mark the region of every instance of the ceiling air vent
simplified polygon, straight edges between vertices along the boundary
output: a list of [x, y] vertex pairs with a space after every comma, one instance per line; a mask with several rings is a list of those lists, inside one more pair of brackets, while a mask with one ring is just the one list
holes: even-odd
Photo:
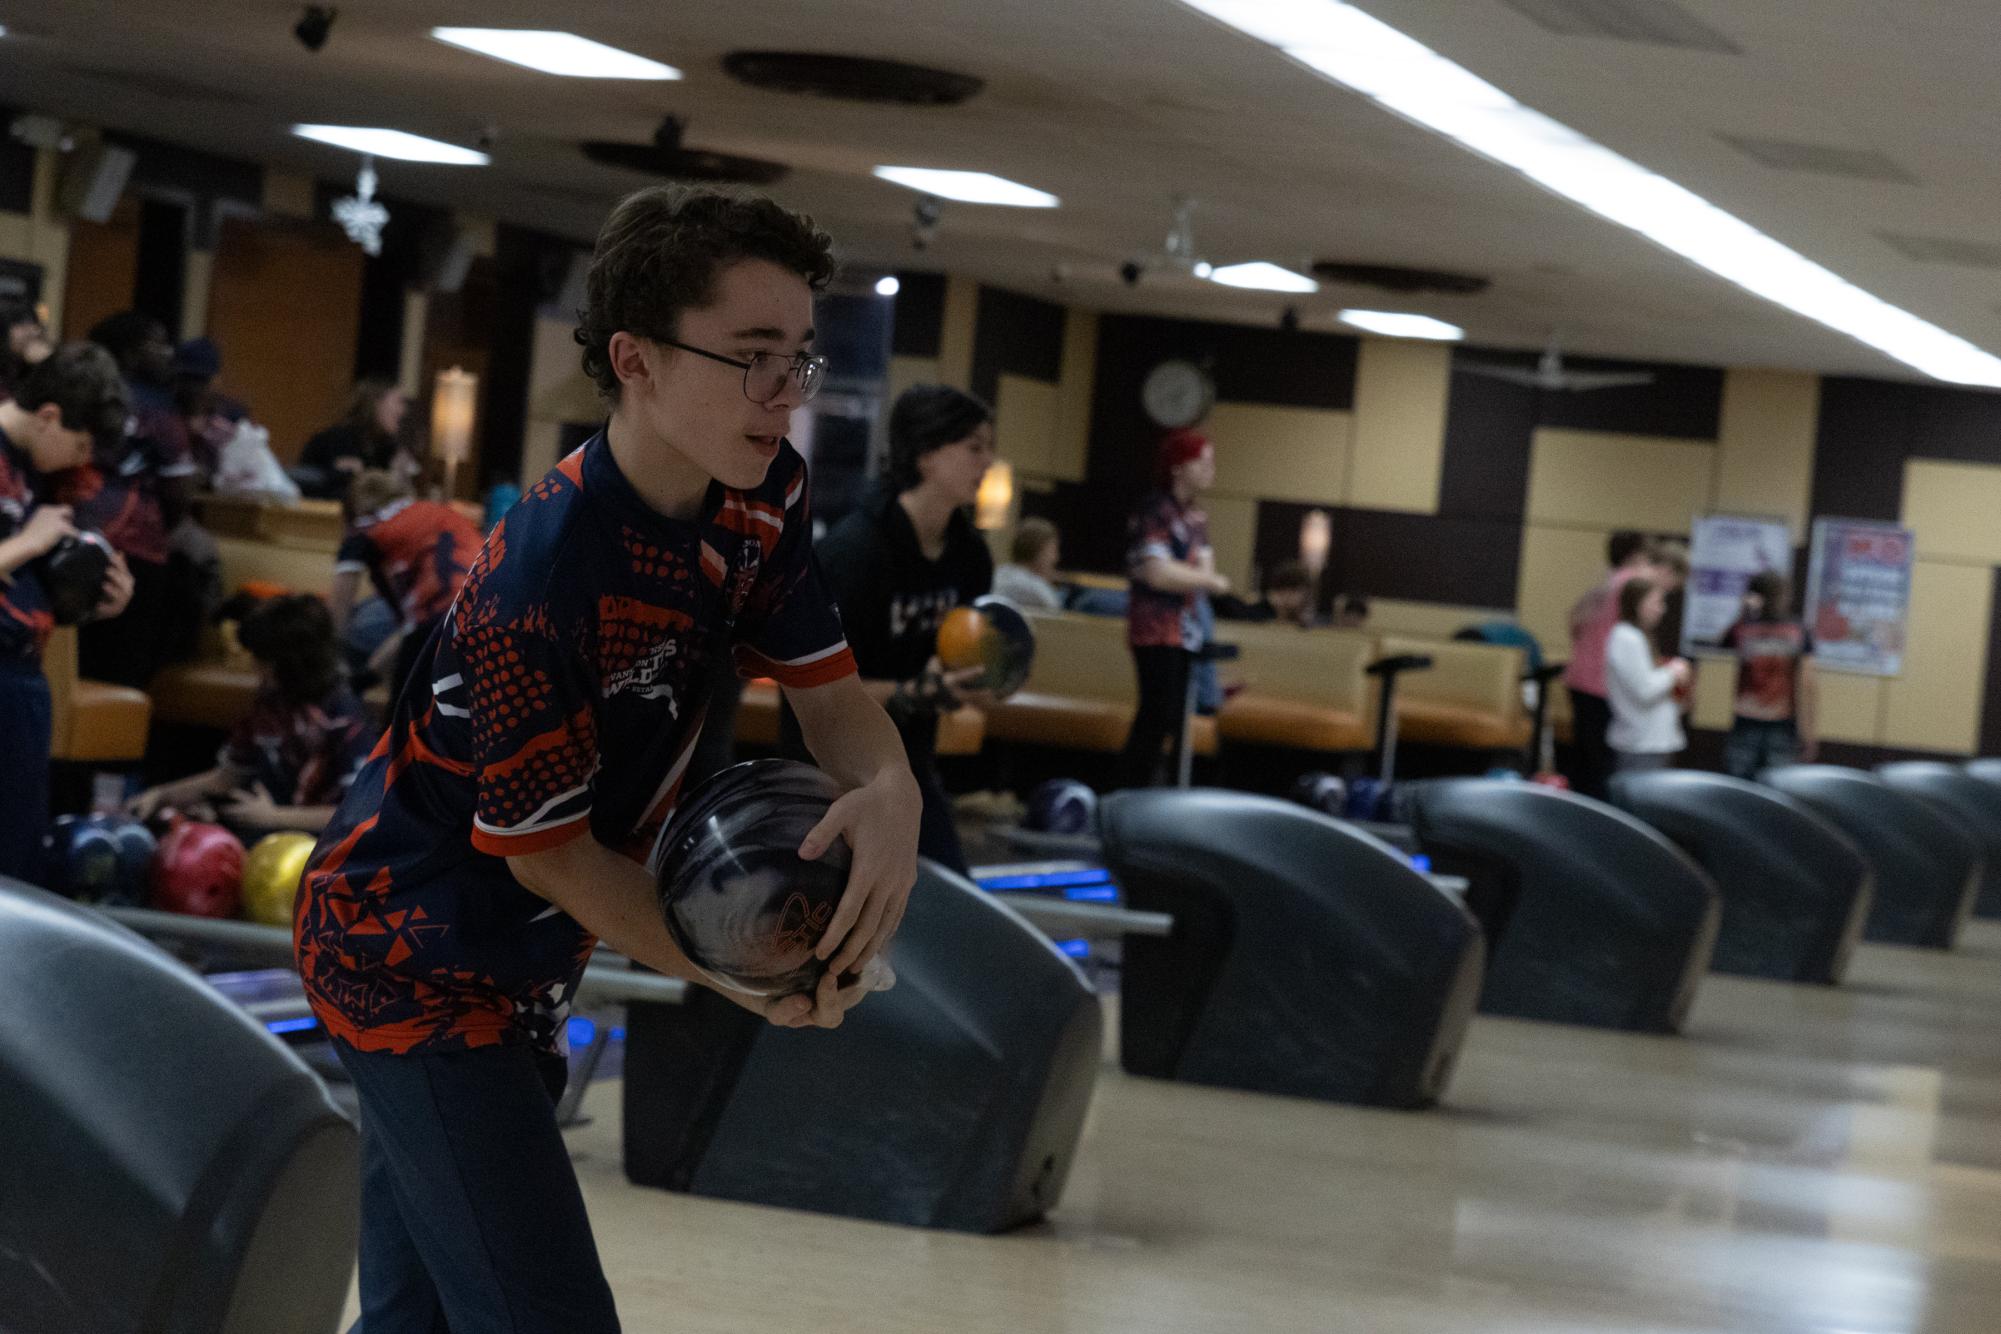
[[1859, 179], [1909, 184], [1917, 184], [1916, 178], [1893, 160], [1877, 151], [1776, 139], [1720, 134], [1719, 138], [1760, 164], [1777, 169]]
[[684, 147], [685, 122], [670, 116], [663, 120], [651, 144], [632, 144], [619, 141], [588, 141], [581, 145], [584, 155], [598, 163], [684, 181], [768, 185], [785, 177], [789, 168], [777, 163]]
[[1488, 278], [1469, 274], [1387, 265], [1320, 260], [1312, 265], [1312, 275], [1323, 282], [1377, 288], [1400, 294], [1430, 293], [1456, 295], [1474, 295], [1484, 291], [1491, 285]]
[[979, 93], [985, 85], [982, 79], [964, 74], [887, 60], [803, 52], [765, 51], [737, 51], [724, 56], [723, 67], [730, 76], [747, 85], [765, 90], [871, 103], [923, 106], [957, 106]]
[[1507, 4], [1549, 32], [1565, 36], [1587, 36], [1723, 54], [1742, 54], [1739, 46], [1671, 0], [1504, 0]]

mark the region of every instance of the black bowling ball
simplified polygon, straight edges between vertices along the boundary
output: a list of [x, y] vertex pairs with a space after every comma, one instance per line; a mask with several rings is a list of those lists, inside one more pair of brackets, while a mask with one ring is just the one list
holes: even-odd
[[112, 548], [102, 535], [94, 531], [85, 531], [62, 539], [43, 559], [40, 575], [55, 621], [65, 625], [81, 623], [89, 618], [104, 598], [106, 581], [112, 564]]

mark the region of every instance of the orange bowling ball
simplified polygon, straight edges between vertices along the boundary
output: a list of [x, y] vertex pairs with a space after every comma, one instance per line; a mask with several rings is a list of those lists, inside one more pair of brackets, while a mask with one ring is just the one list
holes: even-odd
[[986, 660], [986, 640], [989, 630], [986, 615], [970, 606], [961, 606], [948, 613], [939, 627], [937, 638], [937, 654], [945, 669], [954, 671], [983, 666]]

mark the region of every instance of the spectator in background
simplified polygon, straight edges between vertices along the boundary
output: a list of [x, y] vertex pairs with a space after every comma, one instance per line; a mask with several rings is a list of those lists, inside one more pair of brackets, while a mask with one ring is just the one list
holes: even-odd
[[401, 692], [424, 645], [457, 596], [484, 541], [477, 527], [449, 504], [412, 498], [409, 486], [389, 472], [369, 468], [356, 476], [342, 502], [347, 531], [338, 552], [329, 602], [334, 634], [344, 634], [357, 604], [364, 576], [399, 616], [399, 628], [376, 648], [369, 665], [376, 675], [383, 675], [393, 651], [395, 667], [386, 673], [392, 699]]
[[[121, 435], [126, 417], [125, 389], [110, 355], [90, 344], [73, 344], [44, 359], [13, 386], [14, 398], [0, 401], [0, 763], [5, 766], [4, 799], [0, 799], [0, 874], [36, 883], [41, 880], [41, 842], [49, 821], [52, 699], [42, 668], [42, 654], [55, 620], [40, 574], [40, 560], [74, 530], [67, 508], [39, 503], [49, 476], [85, 464], [97, 437]], [[97, 615], [117, 617], [132, 591], [123, 561], [115, 559]]]
[[1799, 762], [1811, 762], [1817, 754], [1817, 683], [1814, 672], [1812, 639], [1804, 624], [1790, 615], [1790, 587], [1784, 576], [1768, 571], [1752, 577], [1743, 604], [1742, 618], [1726, 633], [1722, 643], [1736, 654], [1738, 667], [1733, 723], [1725, 748], [1725, 770], [1734, 777], [1754, 780], [1764, 769]]
[[169, 572], [173, 531], [188, 514], [196, 470], [183, 421], [171, 395], [172, 346], [161, 321], [142, 312], [128, 311], [108, 317], [90, 330], [90, 341], [106, 349], [117, 362], [125, 382], [130, 415], [122, 438], [97, 443], [91, 466], [73, 475], [61, 494], [73, 504], [78, 527], [98, 529], [127, 559], [134, 581], [134, 593], [124, 616], [88, 623], [79, 635], [80, 667], [83, 676], [144, 689], [159, 668], [193, 646], [187, 628], [200, 625], [203, 608]]
[[401, 389], [388, 379], [370, 378], [357, 382], [350, 394], [339, 421], [313, 436], [303, 448], [294, 474], [306, 496], [332, 500], [342, 497], [355, 476], [365, 469], [386, 470], [407, 483], [421, 472], [421, 462], [403, 440], [409, 401]]
[[1368, 600], [1359, 594], [1344, 594], [1337, 598], [1331, 623], [1335, 628], [1350, 629], [1365, 629], [1368, 623], [1371, 609]]
[[1678, 657], [1657, 663], [1653, 640], [1665, 611], [1666, 586], [1646, 576], [1634, 576], [1619, 587], [1618, 620], [1607, 638], [1604, 664], [1610, 714], [1608, 740], [1618, 772], [1640, 772], [1667, 768], [1686, 744], [1677, 694], [1691, 679], [1689, 662]]
[[1626, 583], [1652, 570], [1646, 537], [1637, 532], [1624, 530], [1611, 533], [1606, 550], [1610, 569], [1601, 581], [1574, 603], [1569, 614], [1571, 650], [1564, 680], [1572, 702], [1574, 762], [1573, 789], [1583, 795], [1602, 799], [1613, 764], [1607, 735], [1611, 720], [1605, 674], [1605, 647], [1619, 616], [1619, 593]]
[[206, 336], [186, 340], [175, 349], [172, 365], [173, 396], [186, 428], [199, 479], [207, 486], [214, 476], [223, 450], [234, 434], [237, 423], [249, 416], [246, 406], [215, 391], [213, 386], [223, 366], [219, 346]]
[[1149, 786], [1157, 779], [1164, 745], [1173, 742], [1172, 762], [1178, 765], [1191, 674], [1204, 643], [1208, 595], [1228, 593], [1230, 581], [1216, 572], [1205, 516], [1197, 502], [1215, 479], [1213, 442], [1199, 432], [1183, 428], [1162, 439], [1156, 461], [1162, 488], [1146, 499], [1129, 520], [1128, 568], [1132, 582], [1127, 631], [1138, 680], [1139, 703], [1122, 756], [1124, 786]]
[[1010, 562], [1002, 564], [994, 573], [993, 592], [1023, 608], [1056, 610], [1063, 606], [1063, 598], [1054, 581], [1060, 559], [1060, 535], [1054, 524], [1044, 518], [1030, 517], [1022, 520], [1013, 539]]
[[34, 306], [18, 298], [0, 299], [0, 374], [0, 398], [10, 397], [13, 388], [27, 372], [51, 354], [53, 343]]
[[259, 663], [262, 681], [247, 716], [236, 725], [211, 770], [145, 791], [128, 802], [128, 812], [144, 819], [160, 808], [221, 799], [220, 819], [248, 840], [283, 829], [318, 833], [326, 825], [371, 750], [379, 732], [341, 676], [333, 624], [325, 605], [314, 595], [288, 595], [261, 602], [241, 622], [238, 639]]

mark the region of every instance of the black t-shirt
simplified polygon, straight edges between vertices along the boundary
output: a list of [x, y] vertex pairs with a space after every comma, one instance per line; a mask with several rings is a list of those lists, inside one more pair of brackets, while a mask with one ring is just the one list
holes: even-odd
[[840, 610], [842, 623], [862, 677], [903, 682], [919, 675], [934, 653], [938, 626], [949, 611], [991, 591], [993, 567], [990, 551], [964, 511], [955, 512], [947, 528], [943, 552], [935, 562], [924, 556], [911, 521], [894, 493], [885, 487], [873, 493], [863, 508], [848, 515], [815, 545], [823, 575]]

